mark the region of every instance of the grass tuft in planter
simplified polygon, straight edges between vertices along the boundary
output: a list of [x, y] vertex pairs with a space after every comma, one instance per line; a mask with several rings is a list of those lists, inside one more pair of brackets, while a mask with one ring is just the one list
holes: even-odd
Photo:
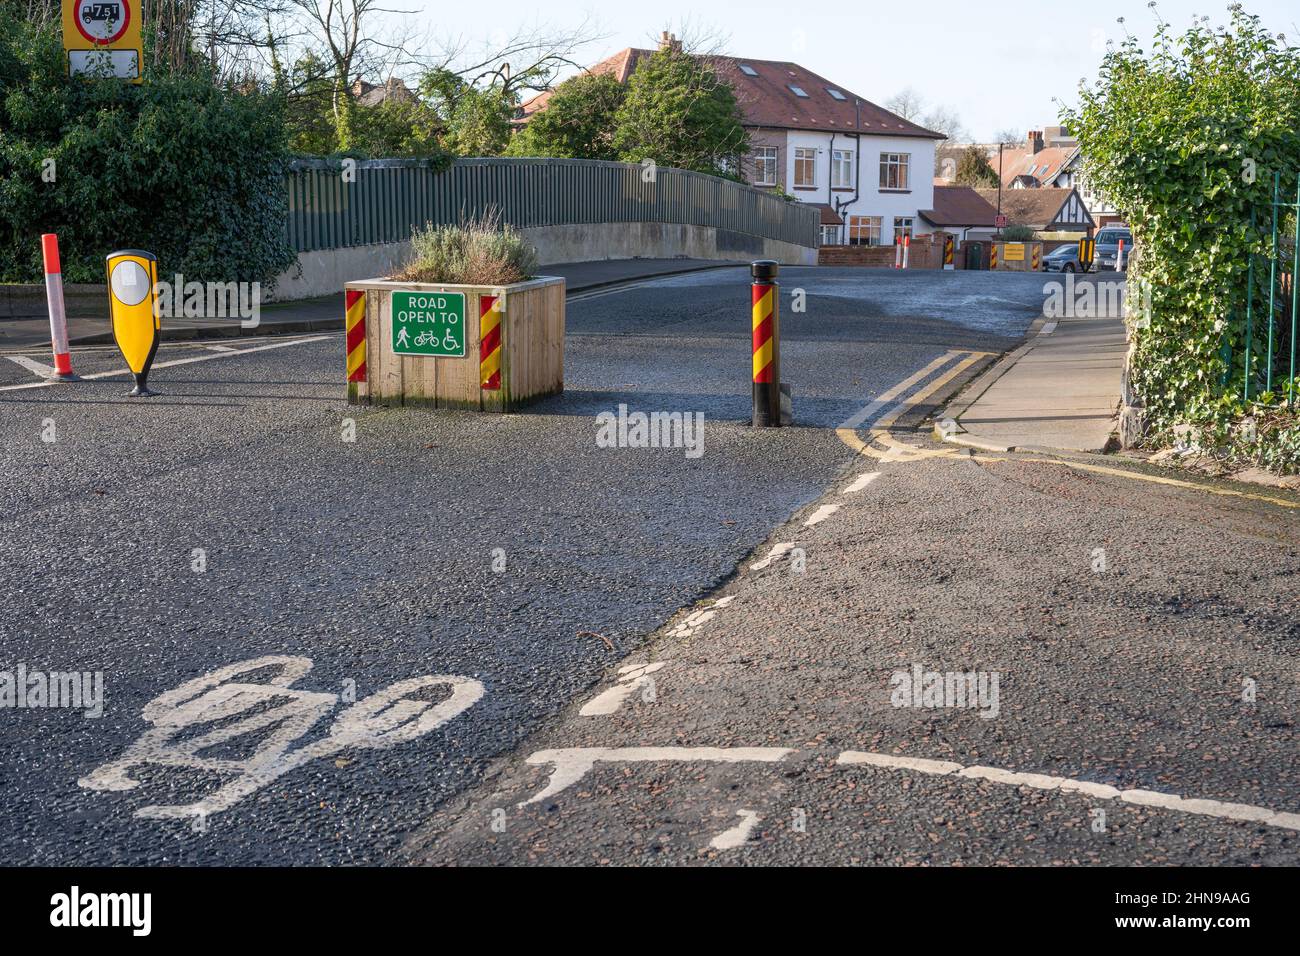
[[489, 214], [454, 225], [435, 225], [430, 223], [412, 233], [413, 257], [393, 278], [403, 282], [479, 285], [505, 285], [525, 281], [536, 274], [538, 267], [537, 251], [510, 225], [502, 224], [498, 214]]

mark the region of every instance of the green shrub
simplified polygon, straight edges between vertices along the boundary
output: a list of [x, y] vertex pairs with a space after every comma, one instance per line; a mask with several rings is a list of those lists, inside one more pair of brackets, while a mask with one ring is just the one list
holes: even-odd
[[[183, 273], [189, 281], [268, 281], [295, 261], [284, 235], [287, 197], [283, 182], [287, 151], [282, 98], [256, 90], [221, 87], [204, 74], [148, 72], [140, 86], [113, 79], [67, 78], [58, 27], [38, 29], [0, 5], [0, 281], [38, 282], [42, 278], [39, 235], [50, 231], [59, 235], [65, 282], [104, 282], [104, 255], [117, 248], [144, 248], [158, 255], [161, 275]], [[41, 173], [52, 168], [54, 181], [45, 181]]]
[[513, 227], [501, 224], [497, 215], [488, 215], [456, 225], [427, 224], [423, 230], [417, 229], [412, 236], [414, 256], [395, 278], [401, 281], [480, 285], [505, 285], [526, 280], [536, 274], [538, 266], [536, 251]]
[[[1077, 134], [1091, 184], [1128, 216], [1140, 256], [1129, 273], [1130, 290], [1150, 299], [1140, 322], [1130, 323], [1134, 346], [1130, 371], [1134, 388], [1147, 407], [1151, 442], [1170, 443], [1176, 427], [1188, 426], [1200, 446], [1227, 459], [1266, 465], [1280, 471], [1300, 471], [1295, 409], [1276, 409], [1273, 396], [1259, 396], [1261, 321], [1256, 305], [1250, 402], [1246, 401], [1245, 339], [1248, 262], [1264, 263], [1271, 244], [1269, 211], [1275, 173], [1293, 193], [1300, 166], [1300, 50], [1266, 31], [1258, 19], [1233, 5], [1230, 25], [1216, 29], [1200, 20], [1179, 37], [1161, 23], [1149, 54], [1134, 36], [1106, 54], [1096, 85], [1080, 88], [1081, 107], [1061, 117]], [[1268, 428], [1240, 427], [1266, 408]]]
[[1025, 242], [1033, 240], [1035, 232], [1031, 227], [1023, 225], [1011, 225], [1004, 228], [1001, 232], [1001, 238], [1006, 241], [1015, 242]]

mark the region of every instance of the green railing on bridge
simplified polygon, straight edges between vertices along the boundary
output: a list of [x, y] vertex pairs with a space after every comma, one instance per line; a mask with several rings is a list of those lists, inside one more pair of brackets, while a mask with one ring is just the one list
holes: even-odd
[[496, 209], [503, 221], [521, 228], [588, 223], [675, 223], [705, 226], [814, 248], [820, 213], [812, 206], [789, 202], [749, 186], [709, 175], [658, 166], [651, 171], [638, 165], [591, 160], [471, 158], [457, 160], [445, 171], [436, 171], [420, 160], [356, 160], [354, 181], [345, 181], [343, 162], [336, 160], [301, 159], [293, 161], [286, 178], [289, 203], [287, 238], [293, 249], [303, 252], [408, 240], [415, 226], [454, 222]]

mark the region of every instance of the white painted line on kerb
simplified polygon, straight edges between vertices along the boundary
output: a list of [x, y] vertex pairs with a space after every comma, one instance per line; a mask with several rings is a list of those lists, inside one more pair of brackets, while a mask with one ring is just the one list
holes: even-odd
[[1040, 330], [1040, 334], [1052, 334], [1056, 329], [1058, 324], [1057, 321], [1052, 321], [1045, 324]]
[[836, 759], [838, 765], [865, 765], [888, 769], [912, 771], [930, 775], [982, 780], [1009, 786], [1027, 786], [1037, 789], [1076, 793], [1100, 799], [1115, 799], [1134, 804], [1237, 821], [1253, 822], [1281, 828], [1300, 831], [1300, 813], [1289, 813], [1251, 805], [1182, 797], [1178, 795], [1137, 789], [1121, 790], [1109, 785], [1056, 776], [1012, 771], [979, 765], [967, 766], [957, 763], [869, 752], [844, 751]]
[[880, 477], [881, 472], [869, 472], [861, 475], [853, 482], [842, 490], [842, 494], [850, 494], [858, 492]]
[[820, 506], [805, 522], [803, 526], [808, 527], [816, 525], [831, 515], [838, 511], [841, 506], [837, 503]]
[[53, 367], [37, 361], [26, 356], [20, 355], [6, 355], [9, 360], [41, 377], [46, 378], [51, 376], [56, 372]]
[[233, 352], [237, 350], [229, 346], [218, 344], [200, 344], [200, 347], [207, 350], [215, 352]]
[[747, 842], [752, 831], [759, 821], [759, 815], [755, 811], [743, 809], [737, 811], [737, 815], [741, 817], [741, 822], [710, 840], [710, 847], [720, 850], [732, 849], [743, 845]]
[[[239, 356], [327, 340], [333, 336], [320, 335], [311, 337], [278, 342], [250, 348], [220, 352], [156, 363], [152, 366], [152, 370]], [[130, 376], [129, 370], [115, 370], [79, 376], [84, 380], [91, 380]], [[47, 381], [20, 385], [1, 386], [0, 391], [11, 391], [38, 388], [46, 388], [63, 383]]]
[[580, 709], [579, 714], [584, 717], [612, 715], [618, 711], [626, 700], [639, 688], [650, 681], [649, 675], [665, 667], [665, 661], [641, 665], [634, 665], [620, 669], [620, 675], [616, 684], [599, 694]]
[[526, 763], [533, 766], [551, 766], [551, 773], [546, 786], [532, 797], [519, 803], [520, 807], [539, 802], [561, 792], [582, 780], [594, 767], [596, 763], [665, 762], [706, 762], [729, 763], [756, 762], [768, 763], [779, 762], [794, 751], [789, 748], [764, 747], [734, 748], [700, 747], [669, 747], [581, 748], [570, 748], [538, 751], [526, 758]]
[[773, 546], [768, 555], [764, 558], [750, 565], [750, 570], [755, 571], [760, 571], [768, 567], [775, 561], [779, 559], [795, 547], [794, 542], [782, 542]]

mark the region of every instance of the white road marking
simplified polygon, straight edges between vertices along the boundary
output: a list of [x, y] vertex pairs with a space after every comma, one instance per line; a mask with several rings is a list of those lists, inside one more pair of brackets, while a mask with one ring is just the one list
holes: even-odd
[[[235, 777], [191, 804], [146, 806], [135, 811], [135, 817], [157, 819], [201, 817], [227, 809], [301, 765], [345, 750], [384, 749], [413, 740], [442, 726], [476, 703], [486, 692], [482, 683], [469, 677], [430, 675], [399, 681], [343, 709], [335, 718], [328, 734], [294, 750], [291, 746], [334, 710], [340, 699], [335, 693], [305, 691], [291, 686], [314, 666], [307, 657], [272, 655], [229, 665], [190, 681], [153, 699], [142, 711], [151, 727], [119, 757], [77, 781], [82, 788], [123, 792], [140, 786], [131, 775], [133, 768], [147, 765], [181, 767], [201, 771], [205, 788], [212, 776]], [[204, 751], [249, 734], [261, 735], [255, 751], [243, 760], [200, 756]], [[438, 685], [449, 687], [451, 695], [437, 703], [409, 696]], [[277, 667], [279, 672], [261, 684], [233, 680], [238, 676]]]
[[696, 747], [675, 747], [569, 748], [538, 751], [527, 758], [526, 763], [533, 766], [549, 765], [552, 769], [546, 786], [532, 797], [519, 803], [520, 807], [538, 802], [562, 792], [580, 781], [593, 769], [596, 763], [663, 762], [667, 761], [736, 763], [747, 762], [771, 763], [780, 761], [793, 752], [790, 748], [761, 747], [739, 748]]
[[1056, 321], [1052, 321], [1045, 324], [1040, 330], [1040, 334], [1050, 334], [1054, 332], [1058, 324]]
[[842, 494], [850, 494], [858, 492], [880, 477], [881, 472], [869, 472], [861, 475], [852, 483], [843, 489]]
[[837, 503], [830, 504], [821, 506], [805, 521], [804, 526], [809, 527], [816, 525], [837, 511], [841, 506]]
[[[327, 340], [333, 336], [321, 335], [312, 337], [275, 342], [270, 344], [243, 349], [215, 353], [168, 361], [154, 363], [152, 370], [228, 358]], [[113, 370], [79, 376], [84, 380], [91, 380], [130, 376], [129, 370]], [[0, 391], [12, 391], [48, 387], [60, 383], [48, 381], [20, 385], [0, 386]]]
[[1028, 786], [1038, 789], [1077, 793], [1100, 799], [1118, 799], [1128, 803], [1231, 820], [1254, 822], [1276, 827], [1300, 831], [1300, 814], [1283, 812], [1252, 805], [1201, 799], [1188, 799], [1177, 795], [1139, 789], [1121, 790], [1108, 785], [1056, 776], [1012, 771], [979, 765], [967, 766], [957, 763], [868, 752], [843, 751], [835, 762], [840, 765], [866, 765], [889, 769], [908, 770], [936, 776], [954, 776], [1012, 786]]
[[768, 567], [775, 561], [779, 559], [795, 547], [794, 542], [782, 542], [773, 546], [768, 555], [764, 558], [750, 565], [750, 570], [755, 571], [760, 571]]
[[759, 816], [755, 811], [742, 809], [737, 811], [737, 815], [742, 818], [741, 822], [710, 840], [710, 847], [720, 850], [732, 849], [741, 846], [747, 842], [752, 831], [759, 821]]
[[216, 352], [232, 352], [239, 351], [229, 346], [218, 344], [199, 344], [199, 347], [208, 350]]
[[8, 355], [7, 358], [14, 363], [43, 378], [48, 378], [54, 375], [56, 371], [53, 367], [37, 361], [26, 356], [20, 355]]
[[620, 676], [616, 685], [605, 690], [582, 707], [579, 712], [580, 716], [607, 716], [617, 712], [625, 701], [639, 688], [649, 682], [649, 675], [665, 667], [665, 661], [641, 665], [633, 665], [620, 669]]

